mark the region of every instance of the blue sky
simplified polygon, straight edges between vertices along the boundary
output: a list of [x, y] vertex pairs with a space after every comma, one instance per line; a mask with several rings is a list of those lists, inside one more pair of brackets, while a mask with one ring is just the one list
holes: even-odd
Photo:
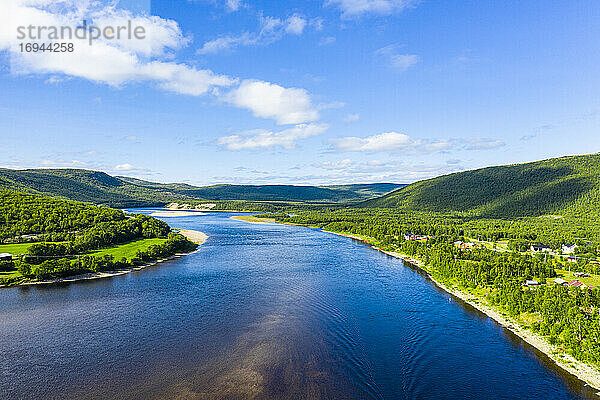
[[[95, 5], [85, 0], [8, 0], [0, 6], [0, 96], [1, 168], [84, 168], [164, 182], [178, 181], [196, 184], [255, 183], [325, 184], [387, 181], [403, 183], [466, 169], [600, 151], [600, 41], [600, 9], [594, 1], [501, 2], [497, 1], [321, 0], [279, 2], [244, 0], [147, 0], [105, 1]], [[76, 24], [82, 17], [102, 26], [130, 19], [146, 28], [149, 36], [138, 42], [99, 41], [91, 45], [74, 39], [75, 51], [71, 54], [22, 54], [17, 47], [16, 26], [35, 24]]]

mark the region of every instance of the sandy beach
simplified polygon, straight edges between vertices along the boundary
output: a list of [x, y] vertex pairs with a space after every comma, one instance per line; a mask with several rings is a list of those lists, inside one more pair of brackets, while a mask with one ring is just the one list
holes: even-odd
[[[374, 249], [389, 255], [403, 260], [426, 272], [430, 278], [437, 286], [475, 308], [518, 336], [532, 346], [546, 355], [560, 367], [574, 376], [583, 381], [595, 389], [600, 390], [600, 372], [595, 367], [577, 360], [570, 355], [560, 351], [557, 347], [552, 345], [543, 337], [527, 329], [522, 328], [518, 323], [489, 305], [485, 299], [466, 293], [455, 288], [450, 288], [433, 278], [428, 267], [419, 260], [400, 253], [386, 251], [372, 246]], [[354, 235], [325, 231], [327, 232], [361, 241], [370, 244], [362, 238]]]
[[208, 239], [208, 237], [205, 233], [198, 231], [193, 230], [179, 229], [178, 232], [192, 242], [201, 245]]
[[251, 216], [231, 216], [230, 219], [247, 222], [247, 223], [258, 224], [266, 224], [270, 225], [275, 224], [279, 224], [274, 220], [276, 219], [266, 218], [259, 218]]
[[166, 210], [162, 210], [160, 211], [156, 211], [149, 215], [152, 217], [175, 217], [194, 216], [198, 216], [207, 215], [207, 214], [200, 211], [186, 211]]

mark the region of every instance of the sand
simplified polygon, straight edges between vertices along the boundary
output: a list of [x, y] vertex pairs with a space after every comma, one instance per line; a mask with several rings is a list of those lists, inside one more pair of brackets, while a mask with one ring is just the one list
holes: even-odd
[[198, 231], [193, 230], [179, 229], [178, 232], [189, 240], [196, 244], [201, 245], [208, 239], [208, 237], [205, 233]]
[[247, 223], [258, 224], [269, 224], [267, 225], [279, 224], [274, 220], [276, 219], [266, 218], [260, 218], [249, 216], [231, 216], [230, 219], [247, 222]]
[[174, 217], [195, 216], [199, 216], [206, 215], [208, 214], [198, 211], [182, 211], [166, 210], [162, 210], [160, 211], [156, 211], [149, 215], [152, 217]]

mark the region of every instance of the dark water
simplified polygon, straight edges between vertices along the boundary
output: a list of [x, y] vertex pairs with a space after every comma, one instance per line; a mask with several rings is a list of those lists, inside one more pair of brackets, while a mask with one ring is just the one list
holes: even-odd
[[131, 274], [107, 279], [55, 286], [0, 289], [0, 397], [10, 399], [78, 399], [107, 398], [130, 399], [213, 399], [217, 398], [304, 399], [556, 399], [591, 398], [593, 391], [554, 367], [551, 362], [485, 316], [436, 288], [425, 276], [400, 262], [355, 241], [308, 228], [273, 225], [254, 225], [228, 219], [229, 213], [212, 213], [206, 216], [165, 218], [172, 226], [200, 230], [211, 236], [197, 253]]

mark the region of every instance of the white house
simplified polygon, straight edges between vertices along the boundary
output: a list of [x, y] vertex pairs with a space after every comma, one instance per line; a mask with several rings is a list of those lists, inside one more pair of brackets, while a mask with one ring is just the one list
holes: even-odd
[[540, 244], [533, 244], [535, 245], [531, 245], [530, 250], [533, 252], [552, 252], [552, 248], [546, 245]]
[[572, 244], [568, 243], [567, 244], [563, 244], [561, 249], [563, 254], [573, 254], [577, 248], [578, 247], [576, 244]]
[[555, 280], [554, 278], [554, 283], [558, 285], [566, 285], [568, 282], [565, 280], [561, 278], [556, 278]]
[[8, 253], [0, 253], [0, 261], [12, 261], [13, 257], [12, 254]]

